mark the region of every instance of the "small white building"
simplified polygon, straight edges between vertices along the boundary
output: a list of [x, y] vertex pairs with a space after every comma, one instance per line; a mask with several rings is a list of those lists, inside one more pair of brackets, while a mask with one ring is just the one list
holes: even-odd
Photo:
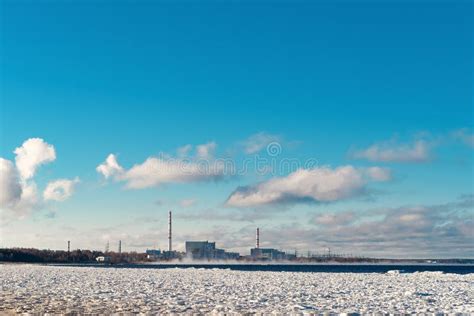
[[111, 261], [111, 257], [105, 256], [100, 256], [96, 258], [96, 260], [97, 262], [106, 263]]

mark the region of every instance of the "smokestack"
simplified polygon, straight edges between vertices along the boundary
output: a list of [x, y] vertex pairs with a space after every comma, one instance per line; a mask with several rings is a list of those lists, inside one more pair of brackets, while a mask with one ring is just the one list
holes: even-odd
[[256, 233], [256, 248], [259, 249], [259, 229], [257, 226]]
[[119, 254], [121, 254], [121, 240], [119, 240], [118, 251]]
[[68, 241], [68, 250], [67, 250], [69, 254], [70, 250], [70, 241]]
[[168, 249], [170, 253], [172, 250], [172, 213], [173, 212], [169, 211], [169, 215], [168, 222], [169, 226], [168, 233]]

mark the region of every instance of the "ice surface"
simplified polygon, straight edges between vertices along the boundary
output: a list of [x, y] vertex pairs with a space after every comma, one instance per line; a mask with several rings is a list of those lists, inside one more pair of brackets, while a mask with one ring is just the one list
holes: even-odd
[[462, 275], [427, 272], [406, 274], [392, 273], [386, 274], [275, 272], [237, 271], [213, 269], [125, 269], [28, 265], [9, 265], [0, 265], [0, 313], [53, 313], [64, 312], [91, 313], [130, 312], [153, 313], [161, 312], [190, 313], [291, 313], [322, 313], [326, 312], [347, 313], [474, 313], [474, 274]]

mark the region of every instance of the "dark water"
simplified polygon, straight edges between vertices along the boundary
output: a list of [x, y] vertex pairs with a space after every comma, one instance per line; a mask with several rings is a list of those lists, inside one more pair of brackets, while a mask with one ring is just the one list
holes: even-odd
[[[319, 272], [342, 273], [385, 273], [392, 270], [398, 270], [402, 273], [409, 273], [429, 271], [440, 271], [445, 273], [464, 274], [474, 273], [474, 265], [460, 265], [438, 264], [346, 264], [117, 264], [113, 265], [105, 264], [98, 264], [82, 265], [78, 264], [73, 266], [87, 266], [109, 268], [163, 269], [176, 268], [214, 269], [227, 269], [241, 271], [265, 271], [288, 272]], [[65, 266], [70, 266], [72, 265], [62, 265]]]

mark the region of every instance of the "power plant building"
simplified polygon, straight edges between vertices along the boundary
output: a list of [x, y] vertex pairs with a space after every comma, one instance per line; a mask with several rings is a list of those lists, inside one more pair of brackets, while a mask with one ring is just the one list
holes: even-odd
[[278, 249], [268, 248], [252, 248], [251, 251], [251, 257], [255, 259], [266, 260], [284, 260], [288, 259], [288, 257], [286, 253], [282, 251], [276, 250]]
[[217, 260], [238, 259], [240, 255], [234, 252], [227, 252], [223, 249], [216, 248], [215, 242], [203, 241], [186, 241], [185, 246], [186, 252], [186, 256], [193, 259], [200, 260]]
[[251, 255], [250, 253], [251, 258], [258, 260], [284, 260], [291, 259], [296, 256], [292, 255], [289, 255], [282, 251], [276, 250], [278, 249], [268, 248], [260, 248], [260, 230], [258, 227], [256, 230], [256, 244], [255, 248], [251, 248]]

